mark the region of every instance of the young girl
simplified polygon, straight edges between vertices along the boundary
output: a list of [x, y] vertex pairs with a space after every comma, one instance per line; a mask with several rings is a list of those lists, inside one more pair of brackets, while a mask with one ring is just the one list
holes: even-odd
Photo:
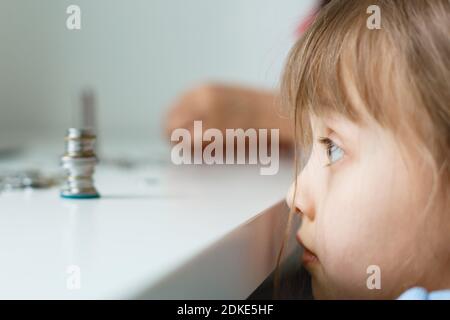
[[[287, 197], [292, 213], [301, 214], [302, 222], [297, 234], [298, 241], [304, 249], [303, 264], [311, 276], [314, 297], [319, 299], [348, 298], [396, 298], [407, 289], [421, 287], [402, 296], [417, 298], [450, 297], [450, 291], [440, 291], [450, 288], [450, 172], [449, 167], [450, 145], [450, 2], [446, 0], [425, 1], [421, 0], [333, 0], [319, 14], [312, 25], [294, 47], [289, 56], [282, 84], [282, 93], [286, 104], [294, 110], [297, 138], [300, 144], [304, 161], [299, 174]], [[379, 8], [380, 29], [369, 28], [367, 20], [373, 18], [368, 7], [375, 5]]]

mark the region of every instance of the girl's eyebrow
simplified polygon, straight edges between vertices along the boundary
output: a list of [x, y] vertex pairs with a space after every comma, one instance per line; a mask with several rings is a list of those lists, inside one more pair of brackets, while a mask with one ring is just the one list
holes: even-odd
[[331, 131], [331, 133], [335, 133], [342, 141], [344, 144], [350, 143], [354, 143], [357, 138], [359, 130], [358, 129], [358, 125], [349, 119], [342, 116], [327, 116], [322, 118], [324, 124], [328, 131]]

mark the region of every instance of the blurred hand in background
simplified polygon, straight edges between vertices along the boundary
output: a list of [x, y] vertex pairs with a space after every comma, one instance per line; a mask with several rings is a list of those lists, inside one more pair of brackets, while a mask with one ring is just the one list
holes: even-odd
[[281, 110], [276, 96], [273, 92], [237, 86], [215, 83], [209, 83], [194, 88], [186, 92], [177, 99], [170, 109], [165, 122], [165, 126], [166, 134], [170, 137], [172, 131], [178, 128], [185, 128], [191, 131], [191, 135], [193, 135], [193, 124], [195, 120], [201, 120], [203, 125], [203, 130], [210, 128], [218, 128], [224, 135], [226, 129], [234, 129], [241, 128], [245, 130], [250, 128], [259, 129], [280, 129], [280, 148], [290, 148], [293, 144], [293, 130], [290, 119], [281, 115]]

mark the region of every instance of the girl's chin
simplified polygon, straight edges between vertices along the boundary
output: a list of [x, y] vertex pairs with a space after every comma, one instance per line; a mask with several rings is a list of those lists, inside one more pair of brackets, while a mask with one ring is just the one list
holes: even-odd
[[320, 285], [317, 281], [317, 279], [312, 278], [311, 281], [312, 295], [315, 300], [329, 300], [333, 298], [331, 297], [326, 294], [327, 290]]
[[310, 276], [311, 280], [312, 296], [313, 294], [314, 299], [332, 299], [326, 294], [328, 291], [325, 287], [326, 283], [323, 278], [323, 274], [320, 269], [321, 265], [318, 259], [311, 260], [306, 263], [302, 261], [303, 266]]

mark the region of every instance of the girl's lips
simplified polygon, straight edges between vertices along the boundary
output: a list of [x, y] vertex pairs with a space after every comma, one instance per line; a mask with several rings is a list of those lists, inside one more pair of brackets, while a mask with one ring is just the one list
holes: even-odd
[[303, 249], [302, 261], [304, 265], [310, 264], [316, 262], [318, 262], [318, 260], [317, 256], [306, 247], [302, 241], [299, 235], [298, 233], [296, 237], [298, 242], [302, 247]]
[[303, 250], [302, 261], [304, 265], [309, 264], [316, 262], [318, 262], [318, 258], [310, 251], [305, 247], [303, 247], [304, 251]]

